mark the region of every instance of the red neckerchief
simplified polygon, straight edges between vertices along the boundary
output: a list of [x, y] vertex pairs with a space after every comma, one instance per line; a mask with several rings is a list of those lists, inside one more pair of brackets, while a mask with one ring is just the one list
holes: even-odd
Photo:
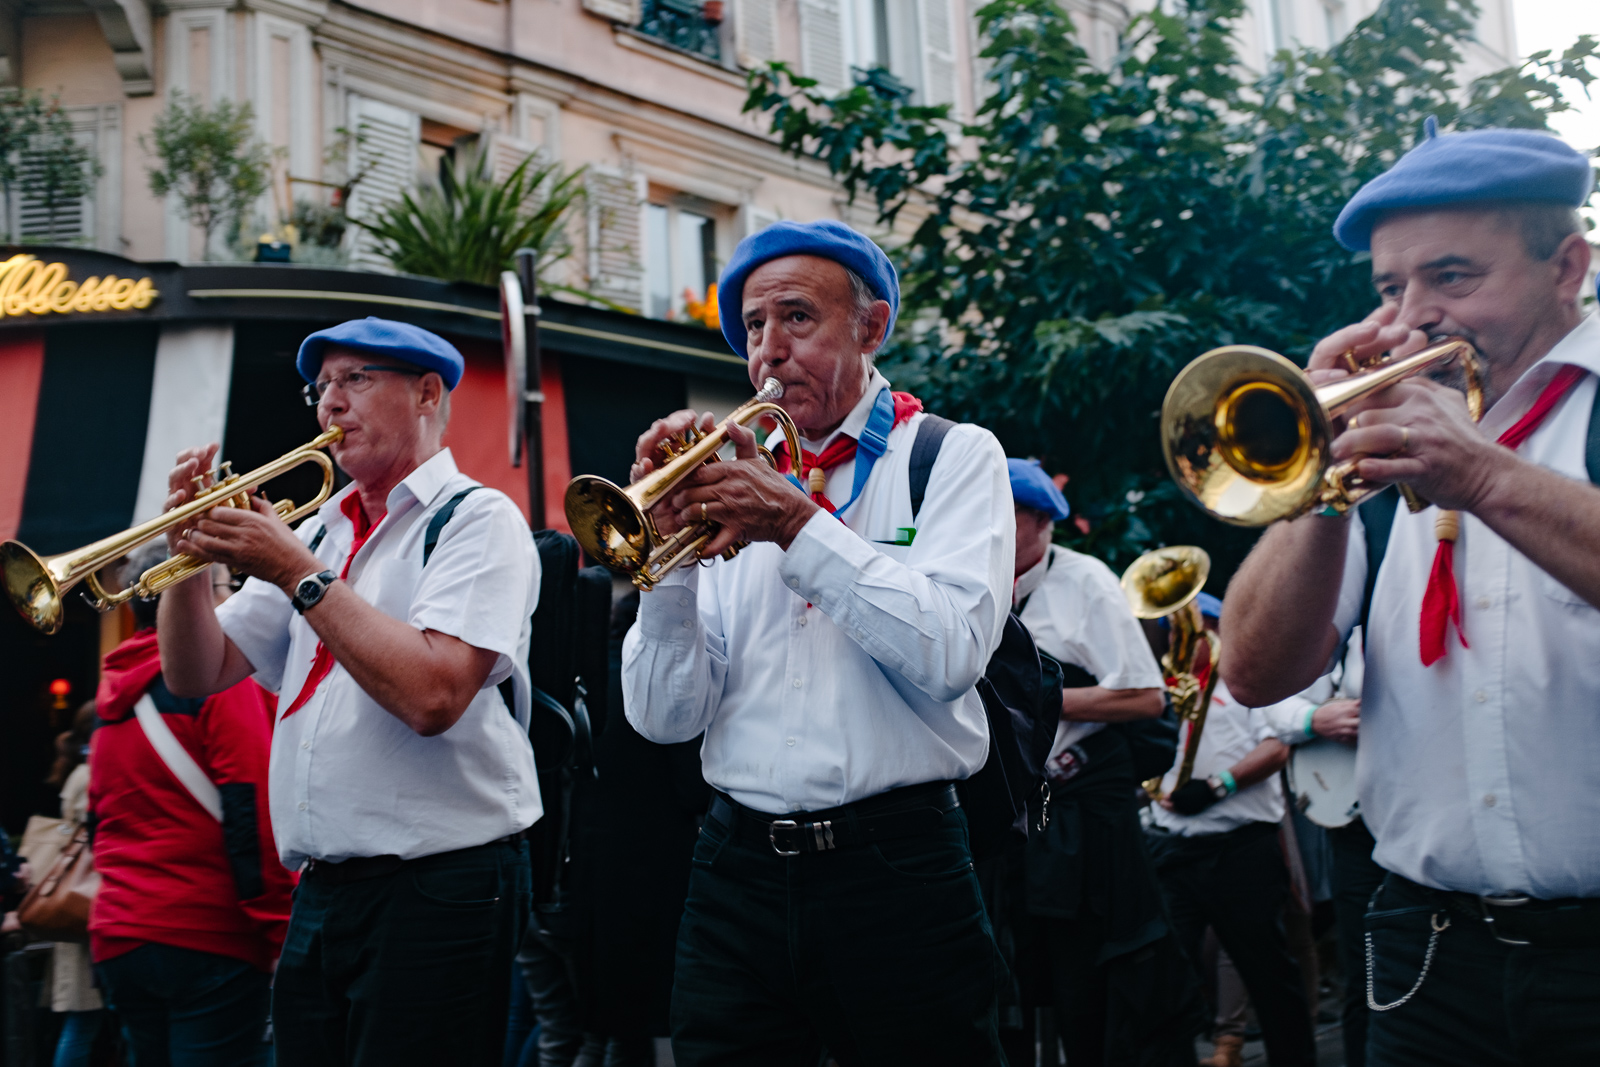
[[[354, 541], [339, 576], [345, 580], [354, 556], [365, 544], [375, 527], [368, 518], [361, 503], [359, 493], [353, 492], [340, 502], [340, 510], [352, 523], [354, 530]], [[299, 694], [280, 717], [285, 719], [304, 706], [331, 671], [335, 661], [323, 642], [319, 641], [316, 648], [312, 666]]]
[[[1436, 555], [1421, 605], [1420, 620], [1420, 655], [1423, 666], [1431, 666], [1445, 656], [1449, 626], [1453, 623], [1463, 648], [1469, 648], [1461, 622], [1459, 593], [1453, 565], [1455, 534], [1441, 531]], [[1566, 364], [1555, 375], [1525, 414], [1499, 437], [1498, 443], [1515, 451], [1531, 435], [1571, 388], [1588, 373], [1584, 368]]]
[[[802, 448], [801, 466], [803, 476], [800, 480], [815, 502], [833, 514], [836, 509], [820, 487], [822, 480], [815, 472], [823, 474], [854, 458], [859, 444], [855, 438], [841, 434], [818, 455]], [[922, 401], [907, 393], [895, 392], [891, 394], [894, 402], [894, 417], [892, 426], [898, 426], [923, 409]], [[773, 451], [779, 473], [788, 474], [793, 466], [787, 452], [787, 440], [781, 440]]]

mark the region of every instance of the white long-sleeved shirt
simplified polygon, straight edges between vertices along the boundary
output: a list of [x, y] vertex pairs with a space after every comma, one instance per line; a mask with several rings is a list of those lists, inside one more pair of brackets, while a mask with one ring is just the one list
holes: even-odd
[[[1445, 657], [1428, 668], [1420, 663], [1419, 609], [1437, 550], [1434, 507], [1415, 515], [1398, 508], [1373, 596], [1366, 638], [1366, 665], [1357, 771], [1361, 813], [1378, 842], [1373, 858], [1386, 869], [1435, 888], [1485, 894], [1523, 893], [1544, 899], [1600, 896], [1600, 699], [1600, 611], [1521, 554], [1477, 518], [1463, 512], [1454, 560], [1467, 648], [1450, 632]], [[1514, 384], [1485, 415], [1480, 430], [1494, 440], [1523, 415], [1562, 364], [1577, 365], [1589, 371], [1517, 451], [1520, 457], [1573, 479], [1572, 492], [1592, 492], [1585, 466], [1586, 441], [1600, 367], [1600, 317], [1590, 314]], [[1367, 568], [1364, 538], [1359, 518], [1353, 519], [1334, 627], [1346, 636], [1359, 620]]]
[[[895, 427], [860, 496], [840, 520], [819, 511], [785, 551], [771, 543], [753, 543], [732, 560], [680, 568], [641, 599], [639, 616], [624, 645], [623, 684], [628, 718], [643, 736], [662, 743], [686, 741], [705, 731], [701, 762], [706, 781], [752, 809], [773, 813], [822, 809], [863, 799], [900, 786], [968, 777], [982, 767], [989, 747], [986, 717], [974, 686], [999, 642], [1010, 603], [1015, 537], [1013, 506], [1003, 450], [989, 432], [974, 425], [955, 425], [944, 439], [915, 523], [909, 499], [909, 453], [923, 415]], [[857, 438], [886, 379], [875, 373], [866, 393], [837, 431]], [[825, 491], [837, 505], [850, 499], [855, 460], [830, 471]], [[909, 546], [893, 545], [900, 527], [918, 529]]]
[[[1099, 559], [1053, 544], [1040, 562], [1017, 579], [1013, 600], [1022, 607], [1019, 617], [1034, 637], [1037, 648], [1061, 662], [1076, 665], [1094, 676], [1099, 686], [1112, 690], [1163, 688], [1164, 680], [1148, 642], [1113, 572]], [[1050, 754], [1051, 760], [1072, 745], [1103, 729], [1106, 723], [1061, 721], [1058, 725]]]
[[[1218, 681], [1202, 732], [1193, 769], [1193, 778], [1202, 780], [1234, 766], [1261, 743], [1300, 728], [1312, 702], [1298, 695], [1262, 708], [1247, 708], [1234, 699], [1223, 681]], [[1275, 774], [1218, 802], [1196, 815], [1186, 817], [1153, 804], [1149, 810], [1154, 822], [1174, 833], [1186, 836], [1227, 832], [1251, 822], [1280, 822], [1286, 812], [1279, 777]], [[1186, 725], [1180, 735], [1177, 761], [1161, 780], [1163, 794], [1172, 791], [1189, 732]]]
[[[499, 655], [490, 674], [457, 723], [435, 737], [423, 737], [375, 702], [337, 662], [302, 708], [284, 715], [303, 687], [315, 657], [319, 637], [278, 587], [254, 578], [216, 610], [222, 629], [251, 663], [257, 682], [280, 696], [269, 769], [269, 801], [280, 857], [292, 871], [308, 859], [337, 860], [390, 854], [409, 859], [479, 845], [525, 829], [543, 813], [528, 731], [531, 691], [527, 667], [532, 615], [540, 584], [539, 561], [525, 520], [511, 500], [493, 489], [480, 489], [463, 498], [444, 529], [426, 568], [421, 559], [428, 521], [453, 494], [476, 483], [459, 472], [447, 448], [423, 463], [388, 494], [387, 512], [350, 563], [348, 582], [356, 594], [383, 612], [420, 629], [441, 632]], [[315, 553], [325, 567], [339, 573], [354, 541], [354, 527], [340, 506], [355, 490], [353, 484], [326, 502], [296, 533], [308, 542], [323, 524], [328, 531]], [[496, 686], [511, 677], [515, 707], [508, 710]]]

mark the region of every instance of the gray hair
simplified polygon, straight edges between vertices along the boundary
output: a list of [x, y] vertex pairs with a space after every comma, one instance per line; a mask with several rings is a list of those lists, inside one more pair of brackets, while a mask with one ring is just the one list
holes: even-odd
[[1550, 261], [1568, 236], [1585, 233], [1584, 223], [1578, 211], [1561, 203], [1518, 202], [1506, 205], [1506, 210], [1517, 222], [1528, 256], [1537, 261]]
[[843, 267], [848, 278], [853, 307], [858, 324], [858, 338], [864, 337], [873, 305], [881, 299], [870, 287], [863, 276], [849, 267]]

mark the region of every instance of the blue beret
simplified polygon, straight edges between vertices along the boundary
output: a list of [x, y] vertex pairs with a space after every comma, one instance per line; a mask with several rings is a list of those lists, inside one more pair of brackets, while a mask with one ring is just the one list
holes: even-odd
[[464, 372], [464, 359], [458, 350], [443, 338], [431, 332], [403, 322], [369, 317], [350, 321], [313, 333], [302, 342], [296, 360], [297, 369], [306, 382], [314, 382], [320, 369], [326, 347], [340, 347], [392, 357], [439, 374], [448, 390], [454, 390]]
[[1371, 230], [1380, 215], [1386, 211], [1427, 208], [1490, 201], [1536, 201], [1579, 207], [1587, 201], [1595, 179], [1589, 159], [1552, 135], [1529, 130], [1487, 129], [1439, 136], [1434, 117], [1425, 122], [1425, 139], [1383, 174], [1364, 185], [1344, 207], [1334, 225], [1334, 235], [1341, 245], [1352, 251], [1370, 251]]
[[1008, 458], [1007, 463], [1012, 493], [1015, 504], [1028, 507], [1045, 514], [1055, 521], [1064, 520], [1070, 515], [1070, 508], [1068, 503], [1049, 475], [1043, 471], [1040, 461]]
[[748, 360], [747, 335], [742, 323], [742, 293], [746, 279], [756, 268], [772, 260], [793, 255], [813, 255], [833, 260], [861, 275], [873, 293], [890, 304], [890, 314], [883, 341], [892, 333], [901, 301], [897, 271], [880, 247], [871, 239], [839, 221], [823, 220], [811, 223], [777, 222], [741, 240], [718, 282], [718, 306], [722, 333], [734, 350]]
[[1197, 595], [1195, 602], [1204, 617], [1220, 620], [1222, 605], [1221, 599], [1204, 591]]

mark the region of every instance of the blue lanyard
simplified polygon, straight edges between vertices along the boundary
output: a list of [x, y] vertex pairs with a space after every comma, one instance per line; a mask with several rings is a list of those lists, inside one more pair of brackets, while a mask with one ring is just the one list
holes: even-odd
[[[873, 408], [858, 438], [854, 473], [852, 497], [831, 513], [840, 517], [860, 496], [876, 462], [886, 451], [888, 434], [893, 428], [895, 407], [892, 392], [886, 387], [880, 390], [874, 402]], [[792, 472], [788, 478], [805, 493], [806, 488]], [[799, 462], [791, 462], [792, 469], [799, 470]]]

